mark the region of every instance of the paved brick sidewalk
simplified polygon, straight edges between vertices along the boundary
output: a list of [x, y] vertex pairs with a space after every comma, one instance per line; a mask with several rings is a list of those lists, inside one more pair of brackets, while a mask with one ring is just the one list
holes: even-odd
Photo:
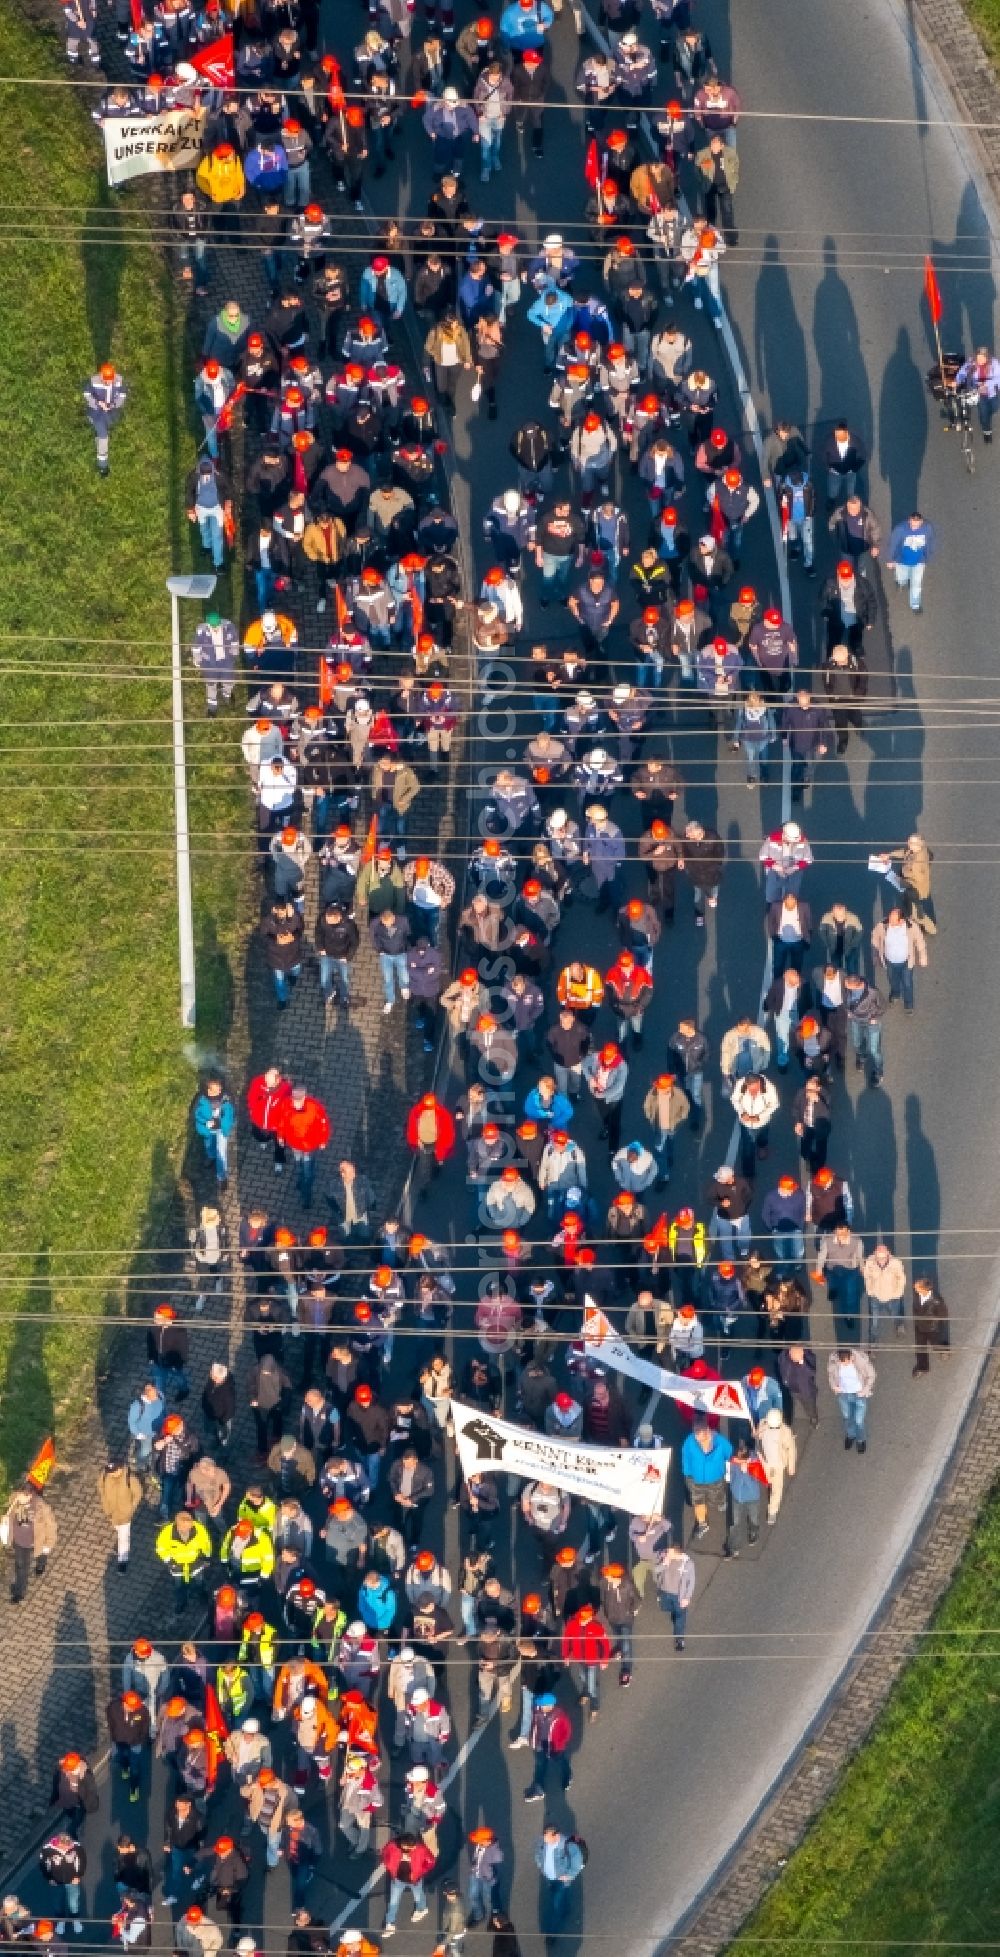
[[[57, 1436], [59, 1464], [50, 1491], [61, 1535], [45, 1580], [32, 1582], [25, 1604], [12, 1607], [6, 1581], [0, 1589], [0, 1644], [4, 1653], [0, 1735], [0, 1779], [18, 1795], [0, 1804], [0, 1866], [11, 1868], [31, 1845], [46, 1810], [54, 1758], [70, 1744], [94, 1755], [105, 1746], [104, 1710], [123, 1650], [144, 1629], [162, 1624], [171, 1607], [169, 1585], [153, 1558], [156, 1512], [144, 1507], [135, 1518], [131, 1570], [122, 1578], [115, 1567], [112, 1533], [100, 1510], [96, 1485], [110, 1447], [124, 1446], [128, 1402], [146, 1373], [144, 1331], [124, 1329], [114, 1344], [107, 1378], [95, 1383], [93, 1412], [69, 1443]], [[331, 1113], [335, 1134], [326, 1167], [345, 1153], [364, 1163], [376, 1186], [382, 1216], [399, 1199], [409, 1162], [402, 1134], [406, 1111], [428, 1081], [432, 1064], [399, 1008], [384, 1018], [377, 961], [363, 931], [352, 1008], [327, 1023], [315, 973], [308, 964], [288, 1010], [279, 1015], [255, 934], [261, 887], [254, 871], [246, 892], [243, 970], [234, 973], [234, 1011], [227, 1049], [215, 1057], [239, 1102], [247, 1076], [273, 1061], [323, 1099]], [[241, 1212], [258, 1202], [300, 1233], [306, 1224], [291, 1175], [279, 1182], [248, 1131], [242, 1111], [226, 1205], [226, 1223], [234, 1237]], [[192, 1406], [195, 1410], [210, 1359], [229, 1355], [241, 1389], [253, 1355], [241, 1352], [242, 1286], [237, 1275], [225, 1296], [211, 1299], [192, 1341]], [[235, 296], [256, 320], [266, 312], [266, 288], [252, 252], [214, 252], [209, 295], [193, 309], [188, 334], [190, 355], [199, 351], [205, 324], [226, 297]], [[139, 1252], [128, 1284], [131, 1310], [148, 1312], [157, 1295], [174, 1298], [181, 1309], [191, 1296], [174, 1260]], [[183, 1243], [201, 1202], [214, 1199], [215, 1185], [194, 1146], [161, 1241]], [[442, 849], [454, 831], [453, 797], [448, 783], [421, 790], [420, 831], [439, 836]], [[249, 1416], [244, 1411], [234, 1434], [230, 1465], [235, 1484], [247, 1479], [252, 1459]], [[108, 80], [131, 80], [106, 16], [101, 45]], [[304, 644], [317, 642], [316, 588], [301, 595], [296, 618]], [[312, 1221], [328, 1220], [323, 1171], [319, 1172]], [[307, 927], [316, 917], [315, 869], [307, 889]], [[231, 712], [234, 750], [241, 732], [242, 699]], [[157, 182], [144, 201], [158, 204], [163, 188]], [[191, 688], [189, 712], [198, 712], [200, 690]], [[247, 795], [248, 835], [254, 818]]]

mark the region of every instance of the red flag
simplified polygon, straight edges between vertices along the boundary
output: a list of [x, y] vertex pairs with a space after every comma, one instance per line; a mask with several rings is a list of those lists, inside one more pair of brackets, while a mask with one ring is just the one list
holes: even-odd
[[218, 1770], [228, 1732], [228, 1728], [212, 1684], [207, 1684], [205, 1691], [204, 1727], [206, 1738], [208, 1787], [210, 1791], [215, 1789]]
[[133, 30], [138, 33], [144, 24], [144, 13], [143, 0], [130, 0], [130, 13]]
[[924, 291], [932, 322], [936, 327], [939, 323], [942, 315], [942, 301], [936, 273], [932, 259], [928, 255], [925, 259], [924, 276]]
[[361, 864], [365, 865], [373, 861], [376, 853], [378, 832], [377, 817], [373, 815], [361, 856]]
[[233, 35], [231, 31], [190, 56], [190, 65], [215, 87], [232, 88], [235, 79]]
[[592, 137], [588, 145], [585, 158], [584, 173], [586, 183], [591, 190], [596, 190], [600, 179], [600, 173], [598, 151], [596, 139]]
[[46, 1439], [27, 1472], [27, 1479], [32, 1486], [39, 1490], [46, 1485], [55, 1466], [55, 1455], [54, 1442], [51, 1436]]

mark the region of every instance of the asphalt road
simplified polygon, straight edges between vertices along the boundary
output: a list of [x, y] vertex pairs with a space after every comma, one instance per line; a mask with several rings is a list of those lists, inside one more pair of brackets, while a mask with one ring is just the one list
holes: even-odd
[[[875, 692], [899, 701], [821, 777], [803, 817], [819, 858], [807, 894], [820, 911], [837, 894], [871, 919], [877, 894], [865, 864], [870, 847], [900, 841], [918, 819], [936, 852], [936, 891], [943, 928], [917, 986], [917, 1012], [903, 1024], [890, 1015], [884, 1088], [840, 1087], [830, 1157], [855, 1188], [862, 1226], [894, 1231], [900, 1249], [937, 1274], [951, 1306], [955, 1353], [926, 1380], [911, 1381], [909, 1344], [882, 1350], [867, 1458], [846, 1456], [825, 1384], [821, 1427], [804, 1444], [800, 1473], [758, 1556], [723, 1566], [715, 1529], [700, 1557], [688, 1652], [677, 1659], [655, 1613], [642, 1614], [634, 1688], [622, 1695], [609, 1678], [602, 1720], [579, 1739], [570, 1805], [555, 1797], [550, 1811], [586, 1835], [592, 1855], [561, 1949], [647, 1948], [672, 1928], [748, 1820], [866, 1626], [930, 1492], [972, 1386], [992, 1321], [995, 1115], [991, 1049], [984, 1037], [994, 945], [996, 784], [989, 725], [959, 708], [965, 694], [995, 700], [990, 565], [997, 507], [991, 455], [970, 482], [922, 387], [929, 352], [920, 302], [922, 252], [933, 249], [945, 293], [947, 338], [991, 339], [993, 280], [960, 267], [987, 227], [962, 147], [945, 131], [748, 120], [741, 137], [740, 248], [726, 265], [726, 293], [762, 421], [783, 410], [821, 439], [833, 415], [843, 412], [873, 446], [870, 497], [884, 527], [919, 501], [941, 530], [941, 554], [928, 579], [925, 615], [913, 620], [894, 593], [870, 654]], [[779, 785], [748, 793], [740, 766], [704, 727], [663, 730], [687, 781], [684, 809], [716, 823], [735, 856], [714, 924], [696, 934], [686, 900], [657, 960], [657, 996], [628, 1095], [625, 1135], [679, 1014], [695, 1008], [715, 1042], [740, 1009], [757, 1010], [763, 954], [756, 846], [781, 817]], [[834, 12], [774, 1], [733, 17], [709, 3], [704, 16], [719, 59], [752, 107], [819, 112], [891, 117], [947, 111], [934, 81], [912, 62], [902, 14], [849, 0]], [[483, 1814], [507, 1844], [513, 1914], [526, 1945], [532, 1943], [537, 1887], [530, 1854], [542, 1810], [522, 1808], [526, 1756], [500, 1752], [496, 1722], [477, 1737], [449, 1792], [466, 1828]], [[506, 448], [512, 426], [545, 400], [536, 341], [521, 317], [511, 328], [496, 425], [464, 404], [454, 424], [459, 494], [476, 540], [488, 499], [512, 480]], [[508, 151], [501, 180], [469, 194], [486, 215], [562, 230], [582, 216], [581, 119], [552, 110], [541, 162]], [[696, 1197], [730, 1142], [727, 1109], [713, 1100], [701, 1150], [682, 1141], [670, 1198]], [[569, 913], [558, 962], [579, 948], [606, 965], [614, 955], [611, 929], [582, 906]], [[763, 513], [748, 540], [743, 573], [770, 596], [777, 584]], [[429, 185], [424, 145], [414, 132], [404, 160], [399, 209], [422, 206]], [[431, 1232], [462, 1241], [465, 1211], [442, 1183], [425, 1211]], [[566, 17], [554, 32], [556, 96], [569, 94], [578, 49]], [[283, 1949], [287, 1894], [280, 1874], [267, 1885], [268, 1946]], [[817, 587], [793, 572], [794, 610], [804, 645], [811, 638]], [[345, 1907], [341, 1862], [314, 1889], [317, 1914]], [[728, 388], [727, 426], [737, 413], [718, 345], [700, 321], [706, 361]], [[819, 1298], [811, 1324], [823, 1371], [832, 1326]], [[450, 1682], [463, 1736], [467, 1675], [456, 1652]], [[786, 1122], [770, 1162], [775, 1174], [796, 1162]], [[455, 1557], [451, 1514], [439, 1517], [435, 1535]], [[336, 40], [362, 28], [360, 8], [335, 24]], [[108, 1850], [97, 1827], [88, 1835], [95, 1870]], [[529, 610], [528, 629], [542, 636], [553, 615]], [[404, 1957], [426, 1944], [407, 1931], [396, 1940]], [[380, 1922], [380, 1906], [361, 1904], [353, 1920]], [[583, 1137], [597, 1142], [589, 1110], [578, 1117]], [[381, 208], [396, 207], [388, 179]]]

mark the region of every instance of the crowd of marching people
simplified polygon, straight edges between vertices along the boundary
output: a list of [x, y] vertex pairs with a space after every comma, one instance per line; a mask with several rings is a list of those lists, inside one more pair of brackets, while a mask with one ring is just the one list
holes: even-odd
[[[123, 1441], [101, 1477], [101, 1499], [124, 1574], [139, 1503], [159, 1505], [155, 1555], [173, 1587], [173, 1622], [140, 1622], [106, 1710], [113, 1773], [135, 1818], [117, 1838], [115, 1937], [143, 1948], [160, 1897], [185, 1957], [259, 1948], [243, 1918], [265, 1872], [287, 1869], [290, 1952], [375, 1953], [408, 1902], [453, 1957], [471, 1929], [490, 1927], [496, 1957], [515, 1957], [517, 1932], [506, 1912], [512, 1844], [495, 1814], [458, 1833], [446, 1794], [456, 1751], [457, 1680], [507, 1749], [529, 1753], [523, 1801], [547, 1804], [535, 1844], [544, 1931], [560, 1931], [588, 1856], [562, 1805], [585, 1729], [634, 1674], [638, 1616], [684, 1653], [702, 1539], [732, 1561], [777, 1523], [803, 1438], [835, 1404], [847, 1452], [866, 1453], [880, 1342], [912, 1333], [916, 1379], [948, 1351], [948, 1310], [930, 1278], [911, 1278], [890, 1243], [860, 1234], [842, 1143], [852, 1070], [873, 1090], [894, 1061], [889, 1008], [912, 1011], [935, 928], [930, 848], [918, 832], [878, 850], [890, 900], [870, 935], [846, 896], [818, 906], [805, 803], [814, 775], [862, 726], [881, 530], [863, 495], [867, 455], [857, 433], [838, 421], [817, 458], [792, 420], [775, 425], [761, 488], [720, 403], [720, 267], [737, 239], [740, 100], [684, 0], [604, 0], [593, 39], [578, 0], [510, 0], [496, 15], [458, 18], [448, 0], [372, 0], [350, 60], [324, 52], [318, 0], [263, 0], [239, 11], [231, 88], [198, 67], [231, 23], [219, 0], [114, 3], [130, 81], [100, 95], [96, 120], [198, 100], [205, 108], [202, 159], [171, 210], [177, 276], [209, 308], [193, 392], [204, 440], [186, 488], [187, 516], [217, 571], [240, 543], [248, 602], [239, 620], [209, 610], [190, 643], [209, 716], [236, 705], [263, 878], [260, 936], [278, 1013], [316, 984], [330, 1025], [354, 1011], [362, 941], [376, 956], [384, 1013], [405, 1016], [445, 1064], [406, 1117], [410, 1178], [395, 1212], [380, 1210], [371, 1164], [344, 1151], [336, 1107], [272, 1064], [239, 1089], [209, 1074], [193, 1106], [207, 1181], [193, 1242], [194, 1290], [156, 1307]], [[722, 835], [690, 813], [667, 735], [699, 712], [759, 787], [788, 764], [794, 813], [758, 840], [763, 1000], [712, 1042], [683, 1001], [665, 1038], [648, 1036], [673, 931], [708, 931], [732, 876]], [[672, 1508], [636, 1515], [495, 1469], [461, 1472], [452, 1401], [562, 1446], [659, 1449], [635, 1381], [594, 1358], [582, 1326], [593, 1312], [686, 1391]], [[477, 214], [475, 185], [503, 172], [517, 130], [543, 155], [554, 34], [578, 34], [582, 225], [528, 241]], [[494, 777], [467, 863], [434, 853], [428, 792], [468, 746], [466, 648], [483, 698], [515, 671], [520, 749]], [[91, 1762], [69, 1751], [54, 1766], [58, 1826], [41, 1851], [51, 1916], [4, 1901], [0, 1933], [50, 1944], [88, 1919], [87, 1821], [99, 1798]], [[472, 587], [444, 470], [448, 425], [466, 391], [489, 419], [509, 418], [509, 474], [490, 501]], [[765, 489], [776, 496], [784, 551], [818, 586], [824, 655], [812, 680], [792, 623], [739, 574]], [[312, 1913], [313, 1880], [333, 1859], [385, 1878], [377, 1932]], [[195, 1364], [191, 1317], [238, 1280], [246, 1300], [247, 1362]], [[434, 183], [426, 206], [359, 229], [373, 183], [426, 140]], [[549, 408], [530, 418], [501, 384], [507, 327], [519, 308], [535, 332]], [[918, 609], [935, 529], [918, 511], [892, 532], [885, 561]], [[128, 381], [112, 367], [93, 376], [85, 401], [104, 474]], [[38, 1495], [23, 1495], [15, 1596], [23, 1597], [52, 1521]], [[69, 60], [98, 59], [98, 0], [66, 0]], [[273, 1172], [273, 1201], [239, 1208], [236, 1138]], [[234, 244], [257, 248], [259, 306], [225, 290]], [[734, 1149], [704, 1164], [701, 1137], [723, 1102], [733, 1113]], [[161, 1859], [148, 1805], [151, 1758], [170, 1773]], [[835, 1334], [824, 1364], [812, 1344], [813, 1287], [823, 1287]], [[720, 1422], [700, 1396], [735, 1380], [745, 1417]], [[429, 1222], [444, 1189], [460, 1227], [442, 1242]], [[566, 949], [572, 919], [588, 908], [587, 958]], [[253, 1418], [253, 1467], [236, 1469], [244, 1413]], [[464, 1230], [486, 1251], [472, 1286]], [[532, 640], [535, 607], [561, 623]]]

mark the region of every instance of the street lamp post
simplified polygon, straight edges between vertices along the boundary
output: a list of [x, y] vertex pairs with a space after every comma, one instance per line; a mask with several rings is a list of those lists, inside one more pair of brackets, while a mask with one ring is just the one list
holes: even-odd
[[181, 652], [180, 621], [180, 599], [206, 600], [214, 593], [217, 580], [212, 574], [186, 574], [167, 577], [166, 586], [171, 598], [173, 755], [181, 1015], [181, 1026], [193, 1029], [196, 1018], [196, 986], [194, 934]]

